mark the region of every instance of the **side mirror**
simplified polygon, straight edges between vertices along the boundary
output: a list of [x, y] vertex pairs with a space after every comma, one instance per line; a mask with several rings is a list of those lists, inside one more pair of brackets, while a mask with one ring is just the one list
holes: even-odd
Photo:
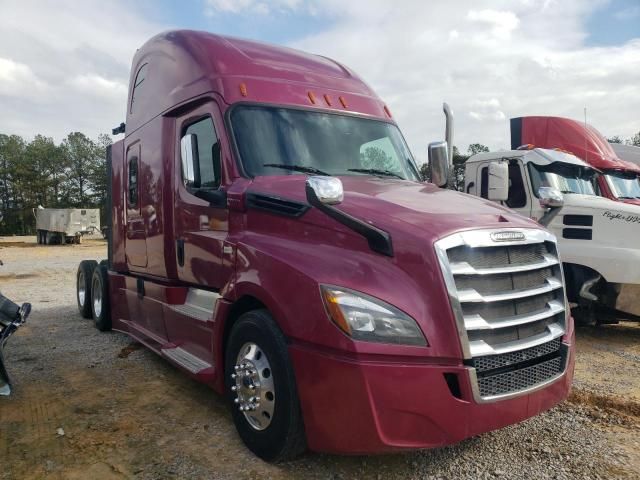
[[487, 190], [488, 199], [494, 201], [504, 201], [508, 199], [509, 193], [509, 177], [508, 164], [505, 162], [491, 162], [488, 167], [488, 192]]
[[187, 134], [181, 138], [181, 154], [182, 176], [185, 185], [195, 188], [200, 188], [200, 183], [199, 159], [197, 137], [195, 134]]
[[343, 185], [340, 179], [334, 177], [324, 176], [312, 176], [307, 179], [306, 184], [313, 192], [319, 201], [325, 204], [330, 205], [341, 203], [343, 201], [344, 195]]
[[428, 157], [431, 170], [431, 178], [433, 183], [439, 187], [443, 188], [447, 186], [449, 174], [449, 163], [448, 146], [446, 141], [431, 142], [428, 147]]
[[538, 191], [539, 202], [542, 207], [549, 208], [561, 208], [564, 204], [564, 198], [562, 192], [552, 187], [540, 187]]

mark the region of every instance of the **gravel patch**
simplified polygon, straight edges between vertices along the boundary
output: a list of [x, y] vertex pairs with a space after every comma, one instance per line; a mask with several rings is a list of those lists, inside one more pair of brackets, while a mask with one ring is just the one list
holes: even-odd
[[[30, 320], [9, 342], [6, 349], [8, 367], [16, 383], [14, 396], [0, 399], [0, 479], [29, 478], [128, 478], [151, 479], [169, 478], [376, 479], [569, 479], [640, 478], [638, 437], [639, 424], [633, 396], [624, 392], [634, 391], [635, 384], [627, 382], [627, 372], [637, 367], [638, 353], [635, 346], [620, 339], [613, 328], [596, 343], [591, 331], [577, 332], [587, 340], [578, 357], [579, 368], [572, 400], [525, 422], [442, 449], [378, 456], [343, 457], [310, 453], [293, 462], [273, 466], [260, 461], [245, 449], [238, 437], [224, 401], [205, 386], [198, 384], [122, 333], [99, 333], [88, 320], [81, 319], [75, 305], [75, 271], [81, 258], [103, 258], [107, 250], [102, 242], [89, 242], [79, 246], [0, 248], [0, 290], [17, 301], [31, 300], [35, 306]], [[617, 359], [616, 371], [606, 370], [609, 357]], [[621, 390], [612, 389], [602, 378], [607, 378]], [[601, 360], [587, 366], [579, 362]], [[582, 371], [596, 372], [591, 377]]]

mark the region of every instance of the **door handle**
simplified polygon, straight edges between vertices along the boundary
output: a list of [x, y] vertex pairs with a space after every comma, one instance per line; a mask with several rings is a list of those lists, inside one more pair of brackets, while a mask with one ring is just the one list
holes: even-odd
[[176, 250], [177, 256], [177, 260], [178, 264], [180, 267], [184, 266], [184, 240], [182, 239], [177, 239], [176, 242], [177, 246]]

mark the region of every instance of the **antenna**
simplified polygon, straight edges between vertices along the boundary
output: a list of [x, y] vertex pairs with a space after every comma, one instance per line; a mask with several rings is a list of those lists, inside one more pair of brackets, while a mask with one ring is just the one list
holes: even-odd
[[585, 158], [584, 160], [587, 164], [588, 162], [587, 139], [587, 108], [585, 105], [584, 110], [584, 125], [585, 129], [584, 138], [584, 142]]

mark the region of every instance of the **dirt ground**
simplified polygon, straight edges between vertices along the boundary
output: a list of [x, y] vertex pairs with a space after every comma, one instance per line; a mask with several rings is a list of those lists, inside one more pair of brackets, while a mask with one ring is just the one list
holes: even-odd
[[640, 478], [640, 328], [633, 324], [579, 329], [575, 386], [569, 401], [540, 416], [511, 427], [474, 438], [445, 449], [380, 456], [344, 457], [309, 453], [298, 460], [280, 466], [263, 463], [245, 449], [236, 433], [225, 402], [208, 388], [195, 382], [121, 333], [100, 333], [78, 314], [75, 302], [75, 272], [80, 259], [106, 257], [106, 244], [100, 240], [89, 240], [80, 245], [37, 246], [33, 237], [8, 238], [0, 239], [0, 291], [17, 302], [29, 301], [34, 305], [31, 319], [9, 341], [4, 353], [16, 387], [11, 397], [0, 397], [0, 479], [223, 478], [328, 478], [332, 479], [371, 478]]

